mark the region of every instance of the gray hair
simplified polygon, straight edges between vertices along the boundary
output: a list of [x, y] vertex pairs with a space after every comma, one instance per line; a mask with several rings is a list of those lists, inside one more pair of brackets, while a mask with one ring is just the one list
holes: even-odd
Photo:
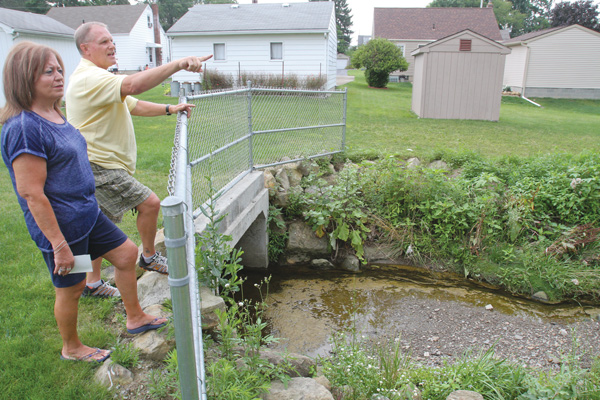
[[93, 21], [84, 23], [77, 28], [74, 35], [76, 47], [80, 54], [82, 54], [81, 44], [89, 42], [91, 39], [89, 34], [92, 27], [95, 26], [99, 26], [104, 28], [108, 28], [106, 24], [101, 22]]

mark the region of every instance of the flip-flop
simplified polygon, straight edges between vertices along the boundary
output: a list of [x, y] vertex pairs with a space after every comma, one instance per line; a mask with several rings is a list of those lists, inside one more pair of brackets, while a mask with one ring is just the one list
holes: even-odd
[[162, 319], [162, 317], [158, 317], [149, 323], [133, 329], [127, 329], [128, 334], [137, 334], [145, 332], [151, 330], [155, 330], [160, 328], [166, 325], [166, 322], [165, 322], [158, 324], [152, 324], [155, 322], [160, 319]]
[[76, 357], [63, 356], [61, 352], [60, 358], [61, 360], [74, 361], [88, 362], [93, 363], [101, 363], [103, 362], [110, 357], [112, 351], [108, 351], [108, 353], [103, 357], [99, 359], [93, 359], [94, 356], [102, 352], [103, 351], [107, 351], [95, 347], [95, 351], [87, 355], [78, 358]]

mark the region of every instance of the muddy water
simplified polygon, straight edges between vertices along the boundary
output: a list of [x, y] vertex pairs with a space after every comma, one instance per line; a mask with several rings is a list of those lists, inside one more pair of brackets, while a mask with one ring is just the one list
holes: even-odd
[[[493, 312], [510, 317], [521, 318], [541, 324], [567, 324], [585, 320], [590, 321], [590, 315], [598, 315], [600, 308], [575, 304], [548, 305], [511, 296], [495, 288], [484, 287], [452, 274], [431, 273], [422, 269], [400, 266], [370, 266], [363, 272], [356, 274], [333, 271], [297, 270], [278, 273], [271, 272], [272, 276], [268, 286], [262, 285], [262, 291], [268, 305], [266, 317], [270, 323], [272, 334], [280, 339], [280, 343], [273, 347], [311, 356], [324, 355], [330, 350], [329, 339], [334, 332], [345, 331], [354, 326], [362, 334], [374, 337], [408, 328], [413, 324], [416, 331], [424, 330], [433, 317], [422, 318], [427, 314], [443, 314], [440, 320], [454, 320], [456, 314], [456, 324], [471, 323], [460, 318], [481, 319], [480, 315], [488, 312], [485, 305], [493, 305]], [[256, 300], [260, 296], [254, 284], [261, 281], [264, 275], [250, 274], [244, 288], [244, 297]], [[475, 310], [470, 313], [463, 310]]]

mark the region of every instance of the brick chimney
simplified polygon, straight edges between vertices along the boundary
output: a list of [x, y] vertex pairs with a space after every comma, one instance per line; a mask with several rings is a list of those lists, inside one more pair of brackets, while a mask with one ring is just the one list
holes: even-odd
[[[159, 21], [159, 7], [157, 2], [152, 2], [154, 3], [150, 4], [153, 16], [153, 20], [154, 38], [156, 44], [161, 44], [160, 28]], [[156, 56], [156, 66], [162, 65], [162, 48], [155, 48]]]
[[253, 5], [254, 4], [257, 4], [258, 2], [258, 0], [252, 0]]

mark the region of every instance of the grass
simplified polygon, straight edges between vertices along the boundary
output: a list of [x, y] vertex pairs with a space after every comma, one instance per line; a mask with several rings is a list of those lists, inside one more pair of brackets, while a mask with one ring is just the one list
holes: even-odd
[[365, 152], [411, 156], [433, 157], [443, 151], [465, 152], [472, 151], [487, 157], [514, 156], [530, 156], [558, 152], [577, 154], [585, 150], [600, 151], [600, 101], [582, 100], [532, 99], [544, 107], [539, 108], [519, 98], [503, 97], [499, 122], [480, 121], [419, 119], [411, 110], [411, 83], [390, 83], [387, 89], [372, 89], [368, 87], [361, 71], [348, 71], [356, 79], [346, 85], [349, 92], [347, 115], [347, 141], [350, 154]]
[[[360, 72], [352, 71], [357, 80], [349, 84], [347, 139], [350, 153], [393, 153], [408, 156], [432, 157], [436, 152], [449, 150], [478, 152], [491, 157], [511, 155], [520, 156], [556, 152], [578, 153], [586, 149], [596, 151], [600, 150], [598, 127], [600, 123], [600, 101], [579, 101], [535, 99], [545, 107], [540, 109], [518, 99], [511, 98], [503, 100], [500, 122], [433, 120], [420, 120], [410, 112], [410, 86], [406, 84], [391, 84], [387, 90], [368, 89]], [[0, 167], [0, 300], [3, 304], [0, 311], [0, 399], [104, 399], [111, 396], [107, 390], [93, 383], [93, 369], [87, 365], [59, 361], [61, 342], [53, 315], [54, 292], [41, 256], [28, 234], [6, 168]], [[138, 144], [138, 166], [136, 177], [163, 198], [167, 195], [166, 185], [176, 118], [166, 117], [134, 118]], [[109, 347], [116, 345], [119, 332], [107, 328], [106, 321], [115, 307], [111, 302], [84, 299], [80, 305], [79, 328], [83, 342], [92, 346]], [[144, 100], [174, 104], [177, 99], [163, 96], [164, 89], [160, 86], [139, 97]], [[128, 213], [120, 227], [139, 244], [134, 217]]]

